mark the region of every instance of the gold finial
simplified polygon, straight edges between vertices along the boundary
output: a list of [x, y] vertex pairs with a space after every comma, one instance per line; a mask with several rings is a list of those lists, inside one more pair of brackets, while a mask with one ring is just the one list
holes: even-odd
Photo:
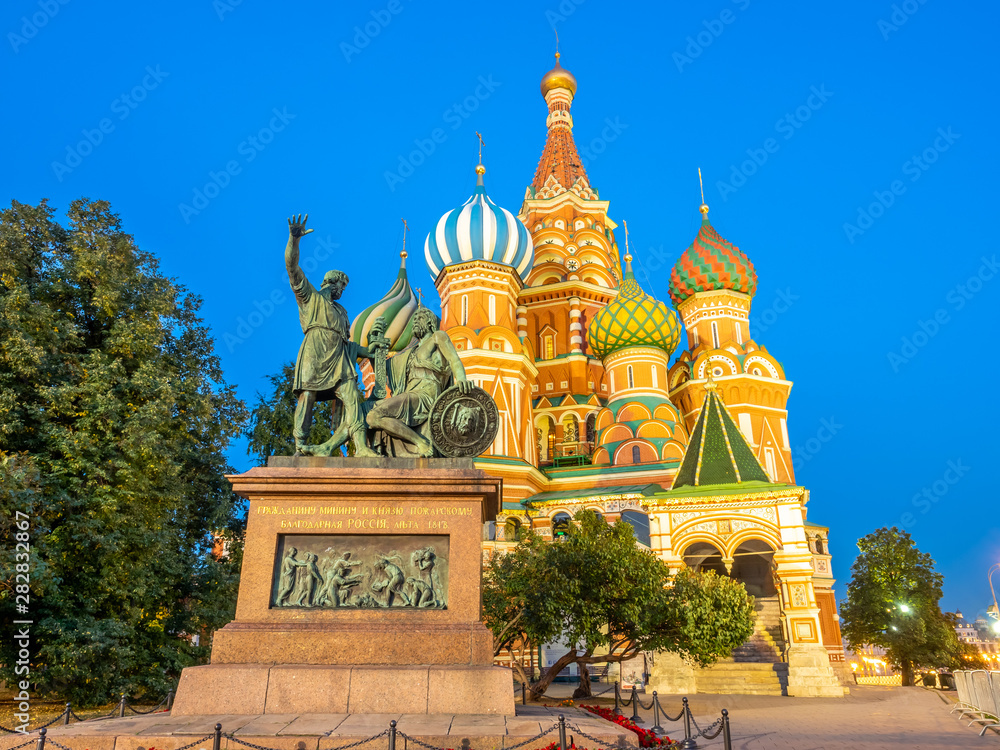
[[699, 166], [698, 170], [700, 191], [701, 195], [701, 205], [699, 206], [699, 210], [702, 214], [706, 219], [709, 211], [709, 206], [705, 203], [704, 194], [702, 174]]
[[556, 39], [556, 48], [555, 55], [557, 63], [560, 57], [559, 48], [559, 41], [558, 32], [555, 26], [553, 26], [553, 31], [555, 35]]
[[703, 388], [707, 391], [713, 391], [717, 390], [717, 385], [714, 381], [712, 377], [712, 370], [711, 363], [709, 360], [706, 364], [706, 382]]

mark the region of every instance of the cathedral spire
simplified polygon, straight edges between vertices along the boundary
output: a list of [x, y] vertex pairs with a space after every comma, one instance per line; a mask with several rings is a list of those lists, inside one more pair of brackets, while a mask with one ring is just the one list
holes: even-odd
[[572, 135], [573, 120], [570, 112], [571, 104], [577, 89], [576, 78], [559, 64], [560, 54], [557, 50], [555, 66], [542, 78], [541, 92], [548, 106], [549, 113], [546, 122], [548, 130], [547, 139], [532, 185], [537, 192], [553, 179], [564, 191], [570, 189], [582, 178], [583, 187], [589, 188], [589, 182]]

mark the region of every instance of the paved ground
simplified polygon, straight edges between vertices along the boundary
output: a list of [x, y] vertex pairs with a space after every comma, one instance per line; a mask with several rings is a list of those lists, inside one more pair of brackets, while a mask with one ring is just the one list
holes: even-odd
[[[952, 693], [943, 694], [921, 688], [852, 686], [850, 696], [843, 698], [802, 698], [738, 695], [695, 695], [689, 700], [697, 724], [707, 728], [718, 716], [722, 708], [729, 709], [734, 750], [893, 750], [969, 749], [994, 750], [1000, 747], [1000, 736], [990, 730], [982, 739], [978, 735], [981, 725], [970, 727], [955, 714], [950, 714], [954, 698]], [[672, 715], [680, 714], [681, 696], [662, 696], [661, 705]], [[683, 739], [683, 724], [662, 723], [672, 739]], [[556, 684], [548, 693], [555, 696], [570, 695], [574, 686]], [[722, 737], [712, 741], [698, 740], [699, 748], [721, 748]], [[652, 726], [652, 711], [639, 711], [647, 728]], [[648, 702], [652, 697], [640, 694], [641, 701]], [[594, 684], [595, 692], [607, 686]], [[630, 707], [624, 713], [631, 715]]]
[[[709, 727], [724, 707], [730, 711], [734, 750], [879, 750], [1000, 749], [1000, 737], [992, 731], [980, 739], [977, 729], [950, 712], [954, 696], [918, 688], [853, 687], [851, 696], [841, 699], [819, 699], [732, 695], [725, 696], [695, 695], [689, 700], [698, 725]], [[54, 728], [49, 737], [73, 750], [172, 750], [208, 734], [216, 721], [238, 737], [283, 750], [332, 750], [383, 730], [390, 719], [398, 719], [400, 730], [438, 747], [469, 747], [481, 750], [511, 745], [547, 727], [563, 712], [572, 723], [601, 735], [614, 736], [621, 730], [603, 723], [598, 717], [581, 715], [580, 709], [518, 705], [518, 717], [460, 717], [332, 715], [237, 717], [169, 717], [164, 714]], [[668, 713], [680, 713], [680, 696], [663, 696], [661, 703]], [[554, 684], [548, 693], [557, 698], [571, 695], [574, 686]], [[662, 723], [672, 739], [683, 739], [683, 724]], [[26, 737], [0, 737], [0, 750], [22, 743]], [[722, 746], [722, 737], [710, 741], [698, 740], [699, 748], [719, 750]], [[386, 750], [384, 736], [361, 750]], [[652, 711], [641, 710], [646, 727], [652, 726]], [[538, 747], [556, 738], [554, 733], [527, 747]], [[227, 742], [228, 750], [248, 750], [234, 742]], [[581, 747], [599, 747], [576, 736]], [[399, 750], [418, 750], [404, 742], [397, 745]], [[608, 705], [606, 697], [588, 702]], [[210, 748], [212, 743], [201, 743], [198, 748]], [[639, 695], [646, 702], [652, 697]]]

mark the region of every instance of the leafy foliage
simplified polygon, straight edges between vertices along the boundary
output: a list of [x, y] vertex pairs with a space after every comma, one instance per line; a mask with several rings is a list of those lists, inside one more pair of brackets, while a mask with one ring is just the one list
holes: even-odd
[[952, 663], [961, 650], [952, 624], [940, 609], [939, 602], [942, 595], [943, 576], [934, 570], [934, 562], [930, 555], [919, 551], [908, 533], [895, 528], [881, 528], [858, 541], [859, 553], [852, 568], [852, 578], [840, 610], [842, 635], [853, 649], [869, 643], [884, 648], [891, 662], [901, 668], [904, 685], [911, 685], [914, 666], [939, 667]]
[[[285, 456], [292, 455], [295, 451], [293, 428], [296, 398], [293, 392], [295, 362], [286, 362], [280, 372], [268, 377], [272, 390], [266, 395], [258, 393], [258, 401], [251, 413], [245, 436], [249, 437], [248, 454], [261, 466], [266, 465], [267, 458], [272, 455]], [[319, 444], [330, 438], [334, 401], [318, 402], [314, 408], [312, 428], [307, 443]]]
[[697, 664], [708, 665], [746, 641], [753, 631], [753, 609], [742, 584], [713, 575], [684, 571], [671, 578], [667, 564], [636, 544], [631, 525], [620, 521], [611, 526], [590, 511], [581, 511], [562, 539], [550, 543], [529, 531], [511, 552], [491, 558], [485, 574], [483, 604], [485, 622], [494, 634], [496, 654], [524, 641], [537, 645], [559, 639], [577, 646], [554, 663], [532, 691], [541, 694], [559, 671], [572, 662], [580, 664], [620, 662], [648, 649], [678, 652]]
[[[104, 702], [118, 692], [164, 694], [180, 670], [206, 656], [206, 647], [195, 647], [188, 636], [219, 627], [233, 617], [239, 553], [221, 561], [209, 555], [212, 530], [224, 530], [238, 541], [241, 531], [239, 503], [225, 479], [225, 448], [246, 417], [244, 405], [225, 382], [209, 331], [199, 316], [200, 300], [160, 273], [156, 259], [136, 246], [106, 202], [78, 200], [69, 207], [69, 228], [60, 227], [45, 201], [36, 207], [15, 202], [0, 215], [0, 530], [10, 539], [16, 510], [30, 516], [30, 619], [34, 620], [31, 679], [40, 691], [57, 691], [76, 703]], [[0, 560], [0, 611], [6, 621], [25, 618], [15, 613], [15, 562], [12, 554]], [[12, 683], [16, 659], [11, 638], [0, 644], [0, 676]]]

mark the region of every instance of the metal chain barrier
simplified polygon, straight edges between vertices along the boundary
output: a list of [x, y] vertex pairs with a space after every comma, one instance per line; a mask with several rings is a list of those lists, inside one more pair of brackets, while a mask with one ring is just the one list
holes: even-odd
[[175, 748], [174, 750], [190, 750], [201, 743], [214, 738], [214, 734], [209, 734], [204, 737], [197, 740], [193, 742], [183, 746], [179, 748]]
[[554, 724], [548, 729], [542, 731], [537, 735], [514, 745], [504, 748], [504, 750], [516, 750], [531, 743], [535, 742], [545, 736], [558, 730], [558, 725]]
[[407, 744], [412, 743], [417, 746], [431, 750], [442, 750], [442, 749], [424, 742], [408, 735], [401, 731], [397, 731], [397, 736], [404, 738], [406, 740]]
[[[337, 750], [347, 750], [367, 743], [382, 736], [387, 736], [389, 733], [388, 729], [372, 736], [349, 744], [337, 747]], [[331, 732], [328, 732], [325, 736], [329, 737]], [[241, 743], [245, 745], [249, 743]], [[271, 750], [269, 749], [262, 749], [265, 750]]]
[[147, 715], [158, 711], [168, 703], [169, 696], [161, 700], [160, 703], [150, 710], [144, 711], [137, 709], [127, 703], [125, 705], [127, 709], [138, 715]]
[[682, 711], [675, 717], [671, 717], [665, 710], [660, 703], [656, 692], [654, 690], [654, 701], [656, 704], [663, 717], [667, 722], [674, 723], [680, 721], [683, 717], [685, 713], [685, 709], [682, 704]]
[[28, 746], [36, 744], [38, 741], [33, 739], [26, 742], [8, 749], [11, 750], [19, 750]]
[[62, 750], [70, 750], [72, 749], [55, 741], [56, 740], [48, 739], [46, 741], [46, 745], [52, 745]]

